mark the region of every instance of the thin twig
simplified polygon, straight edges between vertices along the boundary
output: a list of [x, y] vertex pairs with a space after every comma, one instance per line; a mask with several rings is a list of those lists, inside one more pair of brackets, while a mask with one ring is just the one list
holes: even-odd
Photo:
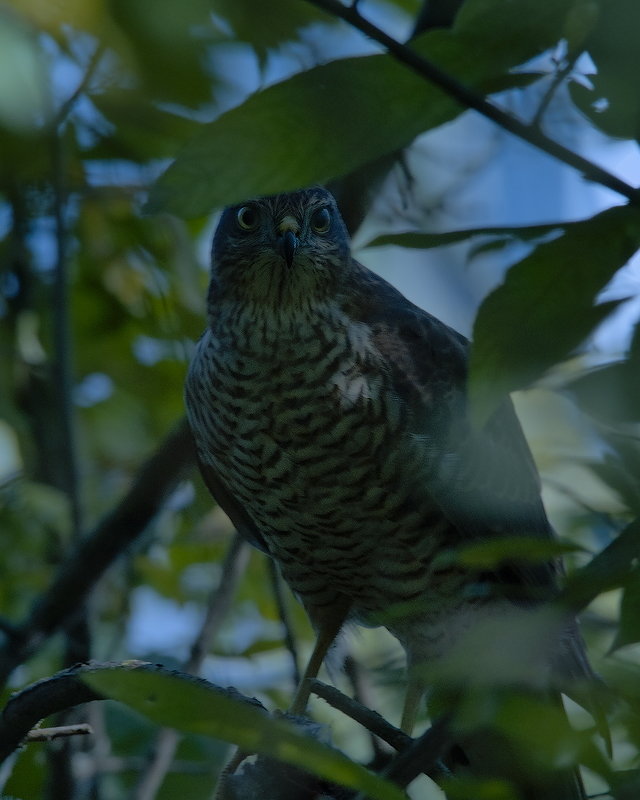
[[81, 535], [82, 523], [80, 505], [74, 407], [72, 398], [73, 384], [73, 359], [69, 301], [66, 213], [67, 209], [66, 194], [63, 177], [65, 172], [62, 135], [57, 127], [53, 133], [51, 145], [53, 204], [54, 208], [56, 255], [52, 293], [52, 313], [54, 352], [53, 374], [57, 403], [58, 424], [52, 435], [58, 437], [60, 452], [57, 468], [59, 472], [62, 486], [68, 498], [71, 512], [71, 541], [77, 541]]
[[628, 184], [616, 176], [547, 136], [539, 130], [517, 119], [460, 82], [433, 63], [419, 55], [410, 47], [397, 41], [363, 17], [351, 6], [344, 5], [338, 0], [306, 0], [334, 17], [342, 19], [368, 37], [382, 45], [392, 57], [444, 91], [464, 107], [475, 110], [501, 127], [551, 156], [579, 171], [589, 180], [600, 184], [625, 197], [634, 205], [640, 205], [640, 190]]
[[570, 75], [574, 68], [580, 53], [575, 53], [567, 58], [563, 66], [558, 68], [545, 93], [531, 122], [531, 126], [539, 129], [542, 123], [543, 118], [549, 106], [560, 86]]
[[272, 590], [278, 611], [279, 616], [284, 628], [284, 640], [285, 646], [289, 653], [291, 658], [294, 683], [296, 687], [300, 684], [301, 678], [301, 674], [299, 664], [299, 656], [293, 633], [293, 627], [283, 591], [282, 580], [274, 560], [268, 557], [267, 564], [271, 581]]
[[[62, 488], [67, 498], [70, 511], [70, 542], [75, 545], [80, 541], [83, 531], [78, 455], [76, 440], [76, 412], [73, 400], [74, 378], [74, 361], [70, 301], [67, 216], [68, 210], [66, 182], [65, 141], [62, 125], [56, 125], [52, 131], [51, 152], [51, 184], [53, 195], [56, 253], [52, 291], [53, 357], [52, 371], [56, 424], [49, 427], [47, 434], [58, 451], [53, 478]], [[52, 778], [46, 790], [46, 800], [63, 800], [75, 793], [77, 780], [72, 769], [73, 753], [79, 741], [65, 736], [58, 747], [47, 749], [48, 768]], [[91, 637], [86, 605], [80, 604], [73, 618], [64, 630], [64, 667], [91, 657]], [[59, 727], [66, 726], [72, 721], [68, 712], [63, 712], [54, 722]]]
[[361, 725], [367, 730], [381, 739], [398, 751], [406, 749], [413, 741], [411, 737], [385, 720], [382, 716], [341, 692], [337, 689], [317, 679], [313, 679], [310, 684], [311, 692], [324, 700], [332, 706]]
[[155, 798], [166, 776], [170, 771], [179, 744], [183, 736], [177, 730], [170, 728], [161, 728], [158, 732], [153, 747], [152, 759], [147, 762], [141, 772], [141, 776], [133, 794], [134, 800], [151, 800]]
[[204, 621], [198, 634], [192, 645], [189, 658], [184, 667], [185, 672], [198, 674], [201, 670], [204, 659], [209, 651], [212, 643], [229, 611], [238, 582], [245, 570], [250, 556], [249, 546], [237, 531], [232, 540], [222, 565], [221, 578], [216, 588], [211, 592], [208, 602]]
[[89, 735], [93, 734], [93, 730], [90, 724], [84, 723], [44, 728], [35, 728], [28, 732], [24, 740], [25, 744], [44, 742], [49, 742], [58, 738], [64, 738], [79, 735]]
[[64, 178], [65, 173], [63, 128], [73, 107], [90, 82], [104, 51], [104, 45], [97, 43], [80, 83], [59, 109], [52, 127], [51, 161], [56, 250], [52, 296], [53, 341], [54, 345], [54, 379], [58, 402], [57, 416], [60, 423], [55, 435], [59, 437], [61, 450], [58, 468], [62, 477], [62, 483], [69, 500], [71, 515], [71, 540], [75, 542], [81, 537], [83, 527], [79, 485], [79, 473], [76, 442], [76, 425], [73, 400], [73, 357], [70, 313], [68, 268], [67, 195]]
[[86, 91], [93, 76], [105, 51], [105, 47], [103, 43], [99, 42], [96, 46], [90, 58], [82, 78], [79, 83], [68, 98], [63, 102], [56, 114], [55, 123], [56, 127], [66, 122], [74, 106], [83, 93]]
[[[246, 567], [250, 555], [248, 546], [242, 537], [236, 532], [223, 562], [220, 582], [210, 595], [204, 621], [192, 645], [190, 654], [183, 670], [188, 673], [197, 674], [201, 671], [203, 662], [218, 631], [229, 610], [238, 582]], [[152, 757], [141, 776], [133, 796], [137, 800], [154, 800], [166, 776], [170, 770], [181, 736], [176, 730], [169, 728], [161, 728], [156, 737]]]
[[314, 679], [311, 683], [312, 692], [325, 700], [332, 706], [362, 725], [369, 731], [399, 751], [397, 755], [390, 761], [381, 774], [401, 786], [406, 786], [418, 775], [422, 773], [435, 780], [439, 779], [447, 772], [441, 761], [450, 749], [453, 741], [450, 730], [450, 721], [446, 716], [434, 724], [417, 739], [413, 739], [401, 730], [391, 725], [380, 715], [345, 695], [335, 688]]
[[[358, 663], [352, 655], [347, 654], [344, 660], [343, 665], [344, 672], [349, 681], [351, 686], [353, 699], [366, 708], [373, 706], [369, 697], [368, 686], [363, 680], [361, 671]], [[374, 761], [382, 757], [383, 753], [379, 739], [373, 731], [369, 731], [370, 739]]]

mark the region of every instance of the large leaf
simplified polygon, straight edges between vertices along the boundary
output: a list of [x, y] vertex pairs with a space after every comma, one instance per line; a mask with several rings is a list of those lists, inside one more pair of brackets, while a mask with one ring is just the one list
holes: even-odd
[[303, 734], [289, 721], [270, 718], [260, 706], [234, 696], [229, 692], [202, 681], [190, 680], [182, 676], [155, 672], [133, 664], [131, 668], [107, 668], [82, 675], [82, 679], [100, 693], [124, 703], [148, 717], [158, 724], [235, 743], [244, 750], [266, 755], [301, 768], [311, 773], [359, 791], [379, 800], [402, 800], [403, 794], [398, 788], [371, 773], [339, 752]]
[[640, 245], [640, 211], [631, 207], [615, 207], [588, 220], [568, 226], [560, 238], [540, 245], [508, 272], [504, 283], [485, 299], [476, 318], [470, 368], [469, 391], [473, 416], [480, 423], [487, 418], [505, 394], [528, 386], [579, 346], [612, 306], [608, 304], [594, 306], [595, 298], [618, 268], [622, 267]]
[[[153, 189], [149, 205], [150, 211], [165, 210], [187, 217], [203, 215], [211, 209], [257, 195], [274, 193], [329, 180], [409, 144], [418, 134], [452, 119], [461, 107], [447, 95], [386, 54], [366, 57], [344, 59], [311, 69], [253, 95], [242, 104], [207, 125], [189, 142]], [[467, 14], [452, 31], [433, 30], [412, 42], [412, 48], [481, 93], [521, 83], [521, 76], [505, 74], [513, 67], [554, 43], [561, 35], [570, 0], [547, 4], [526, 0], [513, 1], [505, 18], [503, 0], [471, 0]]]

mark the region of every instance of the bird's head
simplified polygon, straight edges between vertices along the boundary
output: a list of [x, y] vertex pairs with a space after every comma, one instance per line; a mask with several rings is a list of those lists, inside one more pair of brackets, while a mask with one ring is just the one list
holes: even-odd
[[307, 307], [334, 295], [351, 263], [349, 237], [332, 195], [323, 188], [315, 187], [290, 193], [260, 198], [229, 207], [223, 212], [213, 240], [210, 303], [228, 302], [241, 305], [283, 310]]

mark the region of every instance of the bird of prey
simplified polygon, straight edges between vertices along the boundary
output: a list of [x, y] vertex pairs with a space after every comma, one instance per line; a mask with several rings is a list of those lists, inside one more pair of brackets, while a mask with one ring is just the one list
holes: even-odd
[[[553, 535], [541, 501], [535, 465], [508, 397], [480, 430], [469, 419], [466, 393], [468, 342], [463, 336], [414, 304], [352, 257], [348, 235], [332, 195], [321, 187], [256, 199], [225, 209], [214, 236], [206, 329], [197, 346], [186, 383], [186, 403], [202, 475], [211, 493], [243, 535], [272, 558], [305, 608], [317, 632], [316, 646], [292, 710], [305, 710], [309, 683], [344, 621], [386, 626], [406, 650], [409, 672], [403, 727], [410, 732], [425, 682], [423, 667], [442, 664], [469, 634], [481, 631], [485, 650], [506, 644], [490, 640], [493, 620], [507, 620], [505, 630], [522, 630], [527, 614], [555, 593], [560, 566], [554, 562], [508, 561], [491, 568], [472, 567], [450, 556], [465, 545], [496, 538], [526, 536], [549, 540]], [[570, 678], [591, 676], [574, 621], [558, 629], [536, 668]], [[531, 794], [536, 797], [582, 798], [580, 781], [571, 777], [560, 791]], [[470, 662], [482, 654], [466, 653]]]

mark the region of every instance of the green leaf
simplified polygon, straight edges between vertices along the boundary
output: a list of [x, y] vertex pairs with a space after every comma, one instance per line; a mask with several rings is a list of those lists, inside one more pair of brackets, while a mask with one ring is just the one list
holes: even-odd
[[630, 523], [610, 544], [586, 565], [570, 575], [560, 599], [562, 603], [577, 612], [585, 607], [601, 593], [625, 585], [631, 573], [640, 552], [640, 518]]
[[633, 644], [640, 642], [640, 570], [637, 566], [629, 577], [622, 596], [620, 611], [619, 629], [610, 649], [610, 653], [626, 645]]
[[504, 536], [491, 539], [466, 546], [455, 552], [455, 561], [475, 569], [490, 569], [504, 562], [513, 561], [539, 563], [583, 549], [576, 545], [538, 537], [512, 536]]
[[628, 361], [609, 364], [589, 371], [567, 384], [566, 389], [576, 397], [581, 407], [594, 417], [612, 424], [640, 420], [640, 383], [637, 368]]
[[447, 800], [467, 800], [472, 797], [476, 800], [515, 800], [514, 788], [509, 781], [498, 779], [483, 779], [464, 776], [465, 777], [448, 777], [442, 783], [442, 788], [446, 793]]
[[271, 719], [261, 707], [220, 688], [199, 680], [154, 671], [135, 663], [131, 668], [105, 668], [80, 675], [89, 686], [107, 696], [124, 703], [148, 717], [158, 724], [235, 743], [244, 750], [265, 755], [299, 767], [311, 773], [364, 793], [378, 800], [402, 800], [403, 794], [398, 788], [371, 773], [336, 750], [304, 735], [291, 723], [283, 719]]
[[616, 271], [628, 261], [640, 244], [640, 211], [631, 207], [616, 207], [605, 211], [588, 220], [568, 226], [560, 238], [540, 245], [508, 272], [504, 283], [488, 296], [480, 307], [475, 323], [470, 365], [469, 392], [472, 414], [478, 424], [482, 424], [497, 406], [505, 394], [528, 386], [576, 349], [615, 305], [611, 303], [594, 306], [595, 298]]
[[617, 432], [615, 428], [603, 434], [603, 440], [607, 447], [607, 451], [599, 458], [584, 462], [603, 482], [614, 490], [632, 514], [640, 514], [640, 444], [631, 437], [626, 437]]
[[[164, 210], [186, 217], [204, 215], [214, 208], [258, 195], [269, 194], [327, 181], [407, 145], [419, 134], [451, 119], [460, 112], [460, 106], [444, 93], [387, 54], [343, 59], [304, 72], [250, 96], [245, 102], [207, 125], [189, 142], [153, 188], [147, 210]], [[456, 27], [456, 32], [435, 30], [413, 40], [410, 47], [480, 92], [507, 88], [522, 79], [508, 71], [556, 41], [571, 0], [547, 4], [526, 0], [510, 4], [518, 9], [501, 24], [505, 4], [499, 0], [476, 0], [467, 4], [475, 12], [472, 19]]]

